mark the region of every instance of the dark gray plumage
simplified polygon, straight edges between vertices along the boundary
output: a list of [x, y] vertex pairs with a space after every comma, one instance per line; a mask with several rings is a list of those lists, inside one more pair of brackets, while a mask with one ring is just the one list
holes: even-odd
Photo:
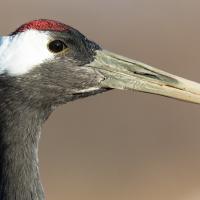
[[65, 54], [57, 55], [54, 61], [45, 63], [34, 69], [28, 74], [12, 77], [5, 74], [0, 74], [0, 162], [0, 200], [23, 200], [36, 199], [43, 200], [44, 196], [41, 184], [39, 178], [37, 150], [41, 131], [41, 126], [51, 113], [56, 106], [73, 100], [105, 91], [107, 89], [101, 89], [94, 91], [83, 93], [79, 93], [78, 91], [97, 84], [102, 79], [102, 75], [96, 72], [92, 69], [86, 69], [84, 65], [94, 60], [95, 50], [100, 49], [98, 45], [88, 40], [79, 32], [71, 28], [71, 29], [65, 32], [51, 32], [51, 37], [57, 40], [62, 40], [71, 50], [67, 54], [67, 60]]

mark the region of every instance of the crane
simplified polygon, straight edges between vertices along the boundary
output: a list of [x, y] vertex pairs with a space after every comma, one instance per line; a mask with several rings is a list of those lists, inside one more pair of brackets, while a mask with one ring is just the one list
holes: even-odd
[[168, 73], [145, 64], [113, 53], [104, 49], [94, 42], [88, 39], [76, 29], [55, 20], [39, 19], [24, 24], [7, 36], [0, 37], [0, 200], [41, 200], [45, 199], [43, 189], [40, 180], [38, 161], [38, 146], [41, 133], [42, 124], [46, 121], [55, 108], [70, 101], [108, 91], [112, 89], [133, 90], [161, 95], [186, 101], [200, 104], [200, 84]]

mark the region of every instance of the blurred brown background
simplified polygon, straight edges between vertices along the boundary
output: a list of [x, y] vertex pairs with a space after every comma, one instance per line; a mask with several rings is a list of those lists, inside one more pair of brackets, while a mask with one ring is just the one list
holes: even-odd
[[[117, 91], [118, 90], [70, 103], [61, 107], [52, 115], [44, 127], [40, 147], [40, 160], [41, 174], [46, 194], [47, 200], [164, 200], [200, 200], [200, 106], [148, 94]], [[32, 1], [24, 0], [2, 0], [0, 16], [1, 34], [7, 34], [23, 23], [36, 18], [50, 18], [60, 20], [75, 27], [107, 49], [161, 68], [172, 73], [200, 82], [200, 1], [196, 0], [91, 0], [36, 0]]]

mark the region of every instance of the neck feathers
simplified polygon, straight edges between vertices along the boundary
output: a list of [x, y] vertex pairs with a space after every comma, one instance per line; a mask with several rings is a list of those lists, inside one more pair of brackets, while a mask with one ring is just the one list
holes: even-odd
[[42, 124], [51, 112], [51, 108], [41, 109], [32, 109], [26, 102], [22, 103], [12, 100], [11, 99], [12, 104], [9, 104], [9, 100], [4, 96], [5, 100], [0, 100], [0, 200], [42, 200], [44, 199], [44, 195], [41, 183], [40, 182], [38, 162], [38, 146]]

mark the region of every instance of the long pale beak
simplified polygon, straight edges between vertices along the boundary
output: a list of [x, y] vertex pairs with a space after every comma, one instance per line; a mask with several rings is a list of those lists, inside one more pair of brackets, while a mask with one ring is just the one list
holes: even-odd
[[97, 51], [96, 58], [93, 62], [89, 64], [90, 67], [94, 67], [96, 69], [105, 76], [105, 80], [101, 81], [100, 85], [101, 87], [110, 88], [131, 90], [135, 90], [150, 93], [161, 95], [182, 100], [195, 103], [200, 103], [200, 84], [185, 79], [168, 73], [163, 71], [147, 65], [143, 63], [120, 56], [110, 52], [104, 50], [102, 51]]

